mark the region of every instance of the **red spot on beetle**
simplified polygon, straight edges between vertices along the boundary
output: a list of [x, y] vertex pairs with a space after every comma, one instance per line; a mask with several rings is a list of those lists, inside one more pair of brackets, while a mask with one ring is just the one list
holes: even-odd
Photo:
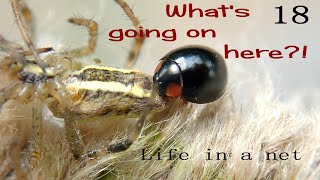
[[174, 83], [173, 83], [169, 84], [169, 85], [166, 90], [166, 95], [169, 97], [178, 97], [182, 95], [182, 85]]

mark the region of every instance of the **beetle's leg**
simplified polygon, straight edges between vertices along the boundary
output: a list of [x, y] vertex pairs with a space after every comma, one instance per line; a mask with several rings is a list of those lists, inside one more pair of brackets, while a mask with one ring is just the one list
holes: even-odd
[[69, 22], [77, 25], [86, 26], [89, 33], [89, 37], [88, 44], [86, 47], [76, 49], [69, 52], [67, 53], [69, 54], [76, 57], [85, 56], [90, 54], [94, 52], [96, 48], [97, 40], [98, 24], [94, 21], [89, 19], [79, 18], [71, 18], [67, 20], [69, 21]]
[[[142, 37], [137, 36], [135, 39], [135, 41], [129, 53], [129, 56], [126, 63], [126, 68], [130, 68], [135, 64], [140, 51], [145, 39], [146, 38]], [[115, 0], [121, 7], [130, 19], [137, 30], [141, 29], [141, 25], [138, 19], [134, 14], [132, 10], [128, 5], [127, 3], [122, 0]]]

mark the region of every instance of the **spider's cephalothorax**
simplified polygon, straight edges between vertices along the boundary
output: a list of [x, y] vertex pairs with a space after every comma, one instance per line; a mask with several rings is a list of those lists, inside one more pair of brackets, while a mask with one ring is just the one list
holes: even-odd
[[225, 89], [227, 82], [227, 68], [223, 57], [214, 50], [200, 46], [187, 46], [176, 49], [170, 52], [162, 58], [155, 71], [153, 78], [159, 96], [172, 98], [181, 97], [187, 101], [200, 104], [212, 102], [221, 97]]
[[18, 75], [19, 79], [24, 82], [27, 83], [35, 84], [39, 82], [40, 81], [44, 81], [48, 79], [49, 77], [53, 77], [54, 76], [52, 71], [48, 68], [43, 68], [33, 61], [26, 61], [26, 62], [22, 67]]

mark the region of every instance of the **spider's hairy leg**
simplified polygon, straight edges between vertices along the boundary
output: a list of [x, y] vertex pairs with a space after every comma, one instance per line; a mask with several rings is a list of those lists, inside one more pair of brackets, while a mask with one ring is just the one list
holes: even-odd
[[[30, 168], [32, 169], [36, 167], [45, 150], [42, 139], [43, 135], [43, 129], [42, 122], [43, 124], [42, 114], [43, 102], [48, 99], [48, 95], [51, 95], [65, 111], [64, 112], [64, 116], [68, 116], [70, 104], [64, 99], [69, 95], [66, 90], [64, 85], [58, 76], [51, 79], [47, 80], [47, 82], [40, 82], [35, 85], [33, 85], [34, 89], [32, 92], [34, 92], [33, 105], [33, 120], [32, 124], [33, 130], [33, 142], [31, 145], [31, 151], [29, 160], [30, 164]], [[65, 121], [67, 126], [69, 122], [74, 122], [70, 120], [71, 121]]]
[[14, 83], [0, 90], [0, 109], [4, 103], [5, 104], [8, 100], [16, 98], [19, 96], [17, 91], [16, 90], [22, 85], [17, 82], [15, 83]]
[[18, 3], [20, 6], [21, 13], [24, 19], [24, 21], [30, 34], [33, 39], [35, 38], [34, 35], [34, 27], [32, 13], [30, 9], [27, 5], [25, 1], [26, 0], [18, 0]]
[[[33, 103], [33, 118], [32, 122], [33, 124], [33, 128], [32, 132], [34, 141], [32, 141], [30, 155], [31, 159], [30, 160], [30, 168], [34, 168], [38, 159], [40, 159], [40, 155], [37, 160], [34, 160], [36, 152], [41, 152], [41, 147], [42, 143], [41, 139], [42, 135], [42, 99], [36, 95], [39, 93], [35, 93], [36, 86], [38, 86], [38, 92], [41, 92], [43, 88], [38, 85], [33, 84], [29, 83], [25, 83], [22, 81], [15, 81], [7, 86], [3, 88], [0, 92], [0, 108], [7, 101], [12, 99], [16, 99], [16, 103]], [[20, 162], [20, 154], [16, 151], [15, 154], [19, 154], [19, 156], [14, 156], [14, 163]], [[18, 177], [20, 173], [19, 172], [21, 171], [20, 166], [14, 166]], [[13, 150], [17, 150], [14, 147]], [[18, 75], [16, 72], [16, 76]]]
[[80, 132], [77, 126], [77, 116], [73, 113], [67, 108], [66, 109], [63, 115], [65, 124], [65, 128], [66, 138], [68, 142], [70, 149], [75, 159], [77, 159], [83, 154], [84, 150], [80, 135]]
[[[11, 99], [15, 99], [19, 102], [26, 103], [32, 103], [33, 106], [32, 111], [33, 136], [33, 140], [31, 144], [31, 148], [28, 166], [32, 169], [37, 165], [37, 163], [41, 156], [42, 149], [42, 113], [43, 101], [47, 96], [47, 91], [44, 87], [45, 82], [40, 79], [40, 80], [32, 82], [27, 82], [26, 79], [37, 76], [41, 75], [41, 72], [35, 71], [36, 67], [40, 68], [40, 65], [31, 63], [26, 60], [21, 50], [17, 49], [16, 45], [10, 42], [5, 39], [0, 35], [0, 47], [3, 52], [5, 56], [0, 62], [1, 66], [0, 71], [2, 75], [1, 78], [4, 82], [9, 84], [0, 90], [0, 108], [7, 101]], [[16, 161], [20, 161], [19, 157]], [[15, 168], [17, 173], [19, 170]]]
[[[145, 39], [146, 38], [142, 37], [137, 36], [135, 39], [134, 43], [129, 53], [129, 56], [125, 65], [127, 69], [128, 68], [131, 68], [136, 62], [138, 56], [140, 52]], [[135, 16], [133, 11], [132, 10], [125, 1], [121, 0], [115, 0], [120, 6], [124, 11], [128, 17], [129, 17], [133, 24], [136, 29], [139, 30], [141, 26], [140, 22], [136, 16]]]
[[36, 166], [38, 161], [41, 157], [41, 153], [43, 148], [42, 145], [42, 105], [43, 97], [39, 94], [43, 94], [43, 87], [41, 83], [37, 84], [37, 85], [26, 83], [27, 84], [15, 83], [14, 85], [7, 89], [12, 89], [10, 96], [6, 95], [4, 95], [4, 97], [12, 99], [14, 98], [25, 103], [33, 102], [32, 103], [33, 107], [32, 108], [32, 128], [33, 126], [32, 135], [33, 141], [32, 141], [30, 149], [29, 162], [28, 166], [32, 169]]
[[89, 34], [88, 45], [85, 47], [76, 49], [69, 52], [70, 55], [75, 57], [79, 57], [88, 55], [94, 52], [96, 48], [97, 40], [98, 25], [95, 21], [87, 19], [81, 18], [69, 18], [68, 20], [69, 22], [77, 25], [86, 26], [88, 30]]
[[[40, 54], [41, 53], [50, 52], [48, 51], [52, 51], [55, 50], [51, 47], [46, 47], [44, 48], [40, 48], [36, 49], [36, 52]], [[31, 51], [26, 51], [22, 52], [23, 56], [32, 56], [33, 55]]]
[[[33, 55], [36, 61], [40, 68], [44, 71], [45, 69], [45, 64], [40, 57], [38, 53], [47, 52], [47, 51], [51, 51], [53, 49], [51, 47], [47, 48], [43, 48], [37, 49], [34, 47], [32, 39], [30, 36], [25, 24], [30, 28], [30, 32], [32, 35], [34, 29], [32, 23], [32, 14], [30, 10], [24, 1], [25, 0], [11, 0], [11, 4], [14, 14], [15, 19], [18, 26], [21, 34], [24, 41], [28, 47], [29, 51], [24, 52], [20, 53], [16, 53], [14, 54], [19, 54], [20, 56], [19, 58], [16, 58], [17, 60], [21, 59], [20, 57], [21, 57]], [[23, 63], [24, 66], [26, 64], [24, 59], [24, 61], [19, 61]], [[1, 39], [3, 37], [0, 37], [0, 41]]]
[[22, 37], [35, 58], [36, 61], [40, 68], [44, 71], [45, 67], [45, 65], [40, 58], [39, 54], [37, 52], [35, 47], [34, 46], [29, 34], [28, 33], [26, 29], [22, 19], [21, 16], [21, 10], [19, 7], [19, 5], [18, 0], [11, 0], [11, 4], [16, 22], [19, 28], [20, 32], [22, 36]]
[[144, 107], [139, 118], [137, 122], [133, 128], [128, 136], [128, 137], [125, 141], [115, 144], [111, 145], [106, 149], [110, 152], [118, 152], [123, 151], [129, 148], [132, 143], [136, 141], [141, 133], [145, 122], [147, 118], [147, 116], [151, 111], [155, 103], [155, 98], [157, 95], [156, 90], [154, 89], [152, 89], [152, 93]]
[[[34, 29], [34, 23], [32, 15], [32, 12], [25, 1], [26, 0], [17, 0], [18, 5], [24, 21], [24, 25], [25, 25], [27, 30], [31, 37], [31, 39], [35, 39]], [[42, 48], [36, 49], [37, 54], [38, 53], [42, 53], [50, 51], [54, 50], [53, 49], [52, 47], [45, 47], [47, 48]], [[31, 51], [26, 51], [22, 52], [22, 55], [27, 56], [32, 56], [33, 54], [33, 52]]]
[[77, 121], [79, 120], [79, 116], [76, 115], [72, 110], [72, 105], [70, 101], [69, 101], [65, 99], [70, 99], [71, 95], [66, 89], [63, 83], [59, 78], [60, 77], [55, 77], [49, 88], [49, 94], [50, 94], [55, 98], [50, 102], [48, 103], [48, 107], [55, 115], [57, 112], [61, 112], [61, 114], [59, 113], [58, 117], [63, 117], [65, 125], [65, 132], [66, 138], [70, 148], [71, 152], [76, 159], [82, 155], [84, 148], [81, 140], [80, 133], [80, 132], [77, 126]]
[[0, 68], [2, 69], [6, 67], [7, 69], [8, 65], [14, 64], [16, 62], [18, 62], [25, 66], [26, 62], [26, 61], [22, 55], [16, 51], [20, 47], [13, 43], [8, 41], [1, 35], [0, 36], [0, 50], [5, 52], [9, 55], [0, 60]]
[[23, 84], [21, 82], [17, 77], [18, 74], [25, 62], [24, 58], [16, 51], [15, 52], [16, 45], [8, 41], [0, 35], [0, 49], [7, 54], [9, 55], [0, 59], [0, 66], [1, 80], [3, 84], [8, 84], [3, 87], [0, 91], [0, 107], [8, 100], [16, 98], [19, 96], [20, 92], [19, 90], [22, 89]]
[[108, 148], [102, 149], [92, 150], [81, 156], [81, 159], [94, 158], [105, 155], [110, 153], [114, 153], [124, 151], [128, 149], [139, 137], [141, 133], [148, 114], [151, 112], [152, 108], [154, 105], [154, 99], [156, 95], [156, 91], [154, 90], [153, 90], [151, 95], [148, 100], [147, 104], [143, 107], [142, 113], [135, 125], [136, 126], [133, 126], [127, 138], [128, 139], [123, 140], [118, 143], [112, 144], [107, 147]]
[[43, 107], [41, 94], [41, 90], [43, 87], [43, 83], [39, 83], [37, 88], [33, 102], [32, 113], [33, 118], [32, 122], [32, 126], [33, 130], [32, 132], [33, 140], [31, 146], [31, 150], [29, 160], [29, 165], [31, 169], [35, 168], [37, 164], [39, 159], [41, 158], [41, 154], [43, 149], [43, 144], [42, 139], [43, 135], [42, 120], [42, 107]]
[[142, 131], [143, 127], [147, 117], [147, 114], [151, 111], [152, 107], [152, 103], [151, 105], [150, 102], [143, 108], [142, 114], [135, 125], [132, 129], [127, 139], [119, 143], [113, 144], [108, 146], [107, 151], [112, 153], [119, 152], [123, 151], [129, 148], [133, 142], [134, 143], [137, 140]]

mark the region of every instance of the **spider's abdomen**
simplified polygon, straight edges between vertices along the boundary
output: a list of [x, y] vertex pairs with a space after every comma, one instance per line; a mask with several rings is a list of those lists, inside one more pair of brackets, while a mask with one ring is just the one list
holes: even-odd
[[134, 117], [138, 117], [151, 94], [152, 88], [152, 82], [151, 77], [142, 73], [134, 71], [107, 67], [95, 66], [88, 66], [74, 73], [64, 80], [65, 87], [71, 95], [70, 99], [74, 107], [72, 110], [79, 114], [91, 116], [104, 115]]

